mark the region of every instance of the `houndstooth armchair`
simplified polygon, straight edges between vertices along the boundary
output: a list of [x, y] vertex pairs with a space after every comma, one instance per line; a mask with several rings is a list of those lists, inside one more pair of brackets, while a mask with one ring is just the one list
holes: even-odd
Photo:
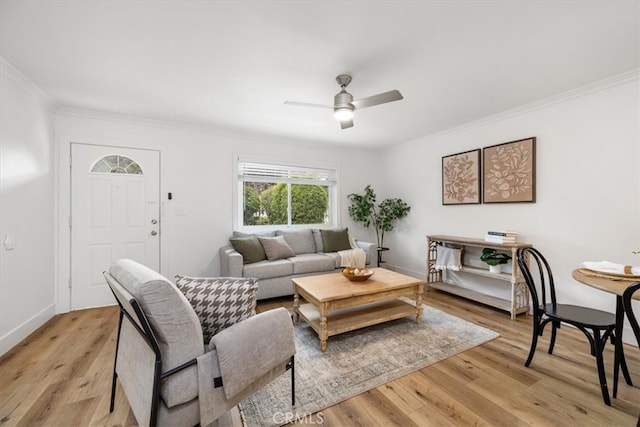
[[291, 368], [293, 398], [293, 371], [295, 348], [291, 318], [287, 310], [280, 308], [249, 317], [223, 329], [218, 326], [209, 342], [205, 343], [201, 323], [191, 304], [175, 285], [156, 272], [131, 260], [122, 259], [114, 263], [104, 275], [121, 308], [113, 376], [110, 411], [114, 407], [116, 384], [118, 379], [128, 399], [134, 415], [139, 425], [164, 426], [224, 425], [229, 419], [229, 413], [239, 403]]

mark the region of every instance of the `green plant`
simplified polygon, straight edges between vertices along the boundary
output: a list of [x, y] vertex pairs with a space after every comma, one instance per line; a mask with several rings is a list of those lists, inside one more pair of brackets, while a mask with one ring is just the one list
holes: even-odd
[[490, 266], [495, 266], [501, 264], [506, 264], [511, 258], [511, 256], [505, 253], [499, 252], [495, 249], [489, 248], [484, 248], [480, 257], [481, 260]]
[[260, 196], [258, 192], [255, 188], [245, 185], [244, 190], [244, 198], [245, 202], [243, 215], [244, 219], [244, 225], [256, 225], [258, 222], [260, 217], [259, 216], [261, 209], [261, 203]]
[[[320, 224], [325, 222], [325, 218], [328, 206], [328, 195], [326, 191], [322, 186], [313, 185], [291, 184], [291, 224]], [[280, 183], [266, 190], [264, 199], [268, 201], [268, 208], [267, 213], [270, 224], [287, 224], [288, 210], [288, 189], [286, 184]]]
[[348, 198], [352, 204], [348, 208], [348, 212], [350, 217], [353, 221], [361, 223], [366, 228], [372, 225], [376, 229], [376, 234], [378, 247], [383, 247], [384, 234], [393, 230], [396, 222], [409, 214], [410, 206], [402, 200], [398, 198], [392, 198], [384, 200], [376, 207], [376, 194], [369, 184], [364, 188], [364, 194], [349, 194]]

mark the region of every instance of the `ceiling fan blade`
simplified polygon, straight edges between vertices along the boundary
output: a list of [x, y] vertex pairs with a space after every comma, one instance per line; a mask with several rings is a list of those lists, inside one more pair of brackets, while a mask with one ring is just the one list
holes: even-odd
[[289, 105], [296, 106], [311, 107], [329, 109], [333, 109], [333, 106], [318, 104], [301, 102], [289, 101], [285, 101], [284, 104]]
[[355, 109], [360, 109], [369, 107], [381, 104], [396, 101], [404, 99], [402, 95], [398, 90], [393, 90], [387, 92], [356, 100], [351, 103], [357, 108]]
[[348, 120], [346, 120], [340, 121], [341, 129], [346, 129], [352, 127], [353, 127], [354, 124], [352, 119]]

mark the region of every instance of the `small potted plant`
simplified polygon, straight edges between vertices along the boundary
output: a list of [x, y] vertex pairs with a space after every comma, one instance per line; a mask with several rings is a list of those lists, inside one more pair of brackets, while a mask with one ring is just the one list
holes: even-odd
[[484, 262], [489, 265], [489, 271], [493, 273], [501, 273], [501, 264], [506, 264], [511, 258], [511, 256], [503, 252], [499, 252], [495, 249], [491, 248], [484, 248], [481, 255], [480, 259]]

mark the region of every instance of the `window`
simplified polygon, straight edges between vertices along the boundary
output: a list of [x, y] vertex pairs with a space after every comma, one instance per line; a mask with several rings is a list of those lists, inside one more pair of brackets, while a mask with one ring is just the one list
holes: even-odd
[[139, 164], [130, 158], [122, 155], [108, 155], [96, 161], [91, 168], [91, 173], [105, 173], [128, 174], [143, 174], [142, 170]]
[[307, 167], [256, 162], [239, 159], [237, 165], [238, 199], [236, 221], [242, 227], [266, 226], [335, 225], [336, 209], [336, 169]]

